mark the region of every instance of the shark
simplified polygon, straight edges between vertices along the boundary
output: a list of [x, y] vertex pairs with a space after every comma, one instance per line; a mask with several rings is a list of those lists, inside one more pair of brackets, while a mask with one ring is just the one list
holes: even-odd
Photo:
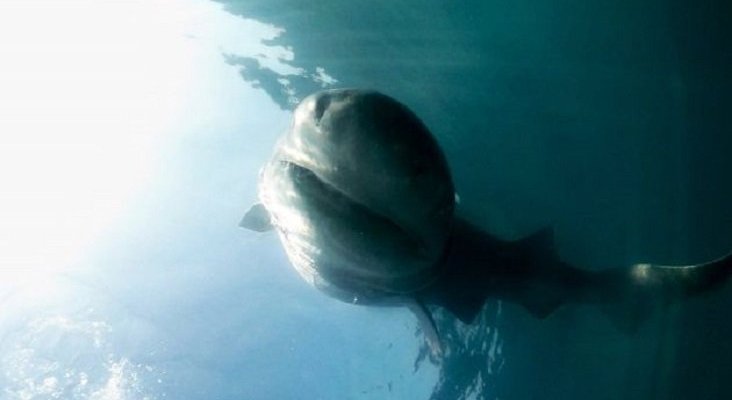
[[446, 157], [434, 136], [420, 118], [404, 104], [378, 91], [355, 89], [334, 89], [311, 94], [296, 107], [291, 126], [278, 141], [271, 157], [259, 173], [258, 202], [249, 209], [240, 222], [241, 227], [258, 232], [276, 231], [292, 266], [307, 283], [338, 300], [359, 305], [408, 307], [415, 315], [431, 351], [438, 358], [444, 351], [430, 308], [440, 306], [468, 325], [474, 320], [488, 298], [519, 304], [537, 318], [545, 318], [564, 304], [594, 304], [601, 308], [619, 329], [633, 331], [655, 307], [706, 293], [723, 286], [732, 272], [732, 254], [699, 264], [670, 266], [646, 263], [602, 270], [579, 268], [564, 262], [555, 249], [553, 231], [550, 227], [518, 240], [503, 240], [458, 215], [455, 188]]

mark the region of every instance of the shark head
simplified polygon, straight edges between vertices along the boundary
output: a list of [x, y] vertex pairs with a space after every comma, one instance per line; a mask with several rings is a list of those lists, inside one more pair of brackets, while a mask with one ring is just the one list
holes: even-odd
[[259, 196], [272, 224], [277, 230], [291, 263], [304, 279], [321, 290], [345, 301], [367, 303], [386, 297], [412, 293], [429, 285], [438, 277], [451, 232], [455, 202], [454, 187], [445, 158], [436, 141], [419, 118], [401, 103], [378, 92], [346, 89], [320, 92], [305, 98], [295, 111], [291, 127], [277, 143], [274, 153], [260, 174]]

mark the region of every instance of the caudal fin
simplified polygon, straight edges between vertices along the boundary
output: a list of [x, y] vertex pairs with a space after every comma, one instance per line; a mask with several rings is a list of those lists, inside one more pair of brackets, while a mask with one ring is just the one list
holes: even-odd
[[719, 288], [726, 282], [732, 273], [732, 253], [718, 259], [704, 264], [681, 266], [669, 266], [646, 264], [636, 264], [630, 270], [629, 278], [632, 284], [642, 288], [646, 287], [660, 291], [669, 301], [677, 300], [706, 293]]
[[608, 285], [612, 285], [614, 292], [610, 300], [600, 305], [616, 327], [625, 332], [634, 332], [655, 310], [685, 299], [702, 295], [709, 293], [722, 287], [732, 274], [732, 253], [718, 259], [704, 264], [680, 266], [671, 266], [647, 264], [637, 264], [628, 269], [602, 271]]

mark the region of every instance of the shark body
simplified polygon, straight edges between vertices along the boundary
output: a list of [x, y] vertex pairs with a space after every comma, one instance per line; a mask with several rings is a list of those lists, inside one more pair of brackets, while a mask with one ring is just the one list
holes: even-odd
[[350, 89], [319, 92], [306, 98], [295, 110], [292, 128], [279, 140], [272, 157], [260, 173], [259, 202], [248, 211], [239, 225], [260, 232], [275, 228], [293, 266], [307, 282], [331, 296], [353, 304], [409, 307], [416, 315], [433, 353], [441, 354], [439, 336], [427, 306], [444, 307], [465, 323], [471, 323], [489, 297], [520, 304], [534, 315], [543, 318], [565, 303], [598, 303], [621, 329], [635, 329], [653, 304], [673, 302], [720, 287], [732, 273], [732, 255], [711, 262], [686, 266], [637, 265], [596, 272], [567, 265], [555, 252], [551, 230], [544, 230], [518, 241], [503, 241], [455, 215], [455, 190], [446, 160], [432, 134], [416, 115], [400, 102], [378, 92]]

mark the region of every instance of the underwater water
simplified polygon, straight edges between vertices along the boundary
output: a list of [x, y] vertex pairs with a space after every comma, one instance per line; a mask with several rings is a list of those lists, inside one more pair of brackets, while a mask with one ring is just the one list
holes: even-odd
[[409, 106], [430, 128], [447, 155], [460, 200], [457, 213], [500, 238], [518, 239], [547, 226], [554, 227], [558, 254], [574, 266], [598, 270], [637, 263], [686, 264], [711, 260], [732, 250], [732, 90], [730, 38], [732, 7], [723, 1], [475, 1], [456, 4], [445, 1], [296, 2], [288, 0], [214, 1], [205, 0], [102, 2], [76, 0], [62, 5], [39, 1], [0, 4], [0, 46], [9, 60], [0, 73], [0, 165], [0, 399], [647, 399], [727, 398], [732, 392], [732, 325], [726, 316], [732, 302], [732, 285], [655, 313], [635, 333], [620, 332], [597, 307], [567, 305], [539, 320], [515, 304], [489, 300], [474, 323], [466, 326], [441, 309], [432, 311], [448, 352], [440, 362], [431, 359], [416, 320], [406, 309], [357, 307], [330, 299], [304, 283], [290, 266], [276, 236], [243, 231], [236, 225], [256, 197], [257, 175], [300, 99], [322, 88], [356, 87], [380, 90]]

